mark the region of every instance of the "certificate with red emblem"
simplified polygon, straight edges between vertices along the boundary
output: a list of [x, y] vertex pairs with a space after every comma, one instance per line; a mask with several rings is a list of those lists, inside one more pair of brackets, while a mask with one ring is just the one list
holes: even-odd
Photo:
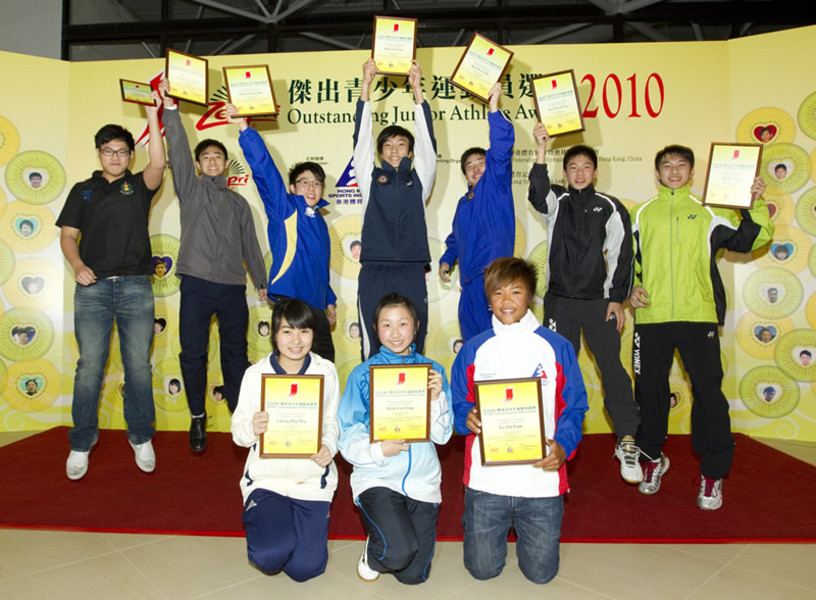
[[417, 20], [412, 18], [402, 18], [379, 16], [374, 16], [372, 56], [377, 67], [377, 72], [383, 74], [407, 75], [411, 68], [416, 49]]
[[402, 439], [408, 442], [421, 442], [430, 440], [430, 404], [431, 394], [428, 382], [431, 365], [427, 364], [370, 365], [370, 443], [392, 439]]
[[208, 90], [208, 60], [199, 57], [168, 49], [166, 57], [165, 76], [169, 85], [168, 95], [179, 100], [185, 100], [206, 106]]
[[546, 456], [545, 429], [544, 425], [541, 380], [537, 378], [518, 379], [475, 382], [475, 397], [481, 428], [479, 439], [483, 465], [521, 464], [532, 463], [542, 460]]
[[549, 135], [553, 136], [585, 130], [573, 69], [531, 79], [536, 112], [539, 120], [546, 128]]
[[252, 65], [250, 66], [235, 66], [223, 68], [224, 79], [230, 102], [237, 108], [239, 117], [249, 117], [278, 114], [278, 109], [271, 81], [268, 65]]
[[266, 458], [285, 458], [310, 457], [319, 451], [321, 443], [324, 379], [322, 375], [274, 375], [266, 374], [262, 376], [261, 399], [261, 410], [267, 412], [269, 416], [267, 429], [261, 436], [260, 456]]
[[450, 78], [451, 83], [482, 100], [488, 103], [490, 90], [500, 79], [509, 65], [513, 52], [502, 46], [477, 33], [475, 33]]
[[712, 143], [709, 159], [709, 163], [704, 192], [704, 205], [711, 206], [738, 209], [750, 209], [753, 204], [753, 196], [751, 190], [753, 183], [759, 172], [762, 154], [762, 144], [728, 144]]

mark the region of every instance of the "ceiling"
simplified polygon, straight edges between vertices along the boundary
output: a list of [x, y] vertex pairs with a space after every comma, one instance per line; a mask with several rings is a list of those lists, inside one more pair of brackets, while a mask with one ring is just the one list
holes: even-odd
[[723, 40], [814, 24], [816, 18], [812, 0], [443, 0], [439, 1], [407, 0], [355, 1], [344, 0], [63, 0], [62, 58], [69, 60], [133, 59], [164, 56], [167, 47], [198, 55], [315, 51], [370, 48], [373, 15], [414, 17], [419, 20], [418, 47], [464, 46], [475, 30], [504, 45]]

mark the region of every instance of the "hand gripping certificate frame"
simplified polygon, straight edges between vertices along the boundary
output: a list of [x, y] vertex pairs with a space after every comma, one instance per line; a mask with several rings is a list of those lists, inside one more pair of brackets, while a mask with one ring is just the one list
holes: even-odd
[[277, 115], [279, 112], [275, 97], [268, 65], [251, 65], [247, 66], [231, 66], [222, 68], [225, 83], [230, 101], [238, 110], [237, 117], [250, 117], [272, 115]]
[[475, 399], [481, 425], [479, 440], [483, 466], [536, 463], [546, 457], [546, 445], [541, 384], [540, 378], [524, 378], [518, 379], [475, 381]]
[[321, 445], [323, 410], [324, 378], [322, 375], [283, 375], [263, 374], [262, 378], [261, 393], [261, 410], [270, 414], [267, 429], [260, 437], [260, 457], [265, 458], [307, 458], [317, 453]]
[[575, 79], [574, 70], [570, 69], [532, 78], [531, 82], [536, 113], [539, 121], [546, 127], [548, 133], [551, 137], [576, 132], [584, 131], [585, 127]]
[[752, 208], [754, 200], [751, 190], [754, 180], [759, 174], [762, 156], [762, 144], [752, 144], [712, 143], [709, 157], [709, 161], [703, 197], [703, 204], [707, 206], [735, 209], [748, 209]]
[[120, 78], [120, 88], [123, 101], [148, 106], [155, 106], [152, 96], [152, 89], [151, 84]]
[[165, 71], [165, 76], [170, 87], [167, 95], [174, 98], [187, 101], [206, 106], [208, 90], [208, 60], [199, 57], [174, 50], [168, 49], [166, 54]]
[[492, 41], [478, 33], [474, 33], [450, 78], [450, 83], [459, 88], [484, 101], [489, 103], [489, 93], [491, 88], [501, 79], [508, 67], [514, 53], [508, 49]]
[[381, 16], [374, 16], [372, 43], [372, 55], [377, 67], [377, 73], [391, 75], [408, 75], [416, 54], [417, 19]]
[[393, 439], [402, 439], [408, 442], [430, 442], [430, 410], [431, 392], [427, 382], [431, 368], [431, 363], [418, 363], [416, 364], [370, 365], [369, 394], [370, 419], [369, 423], [370, 439], [371, 443]]

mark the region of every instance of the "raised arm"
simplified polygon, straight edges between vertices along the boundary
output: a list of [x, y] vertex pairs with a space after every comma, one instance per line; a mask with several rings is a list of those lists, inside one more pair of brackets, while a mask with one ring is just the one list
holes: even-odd
[[551, 212], [551, 208], [554, 208], [555, 195], [552, 191], [547, 166], [545, 160], [547, 145], [550, 138], [545, 126], [541, 123], [537, 123], [533, 130], [533, 134], [536, 141], [536, 160], [529, 175], [528, 200], [537, 211], [544, 214]]
[[363, 76], [360, 99], [357, 103], [355, 125], [353, 137], [354, 148], [353, 155], [353, 161], [356, 181], [362, 196], [362, 214], [365, 214], [370, 193], [372, 173], [375, 165], [375, 146], [373, 136], [373, 126], [370, 102], [370, 87], [376, 72], [376, 66], [372, 58], [363, 63]]
[[198, 181], [196, 170], [187, 136], [182, 124], [177, 104], [167, 93], [169, 88], [167, 80], [163, 80], [159, 83], [158, 88], [164, 104], [163, 120], [168, 147], [168, 153], [173, 173], [174, 187], [180, 202], [188, 201], [187, 195], [181, 190], [189, 190], [196, 186]]
[[422, 198], [424, 203], [430, 195], [435, 179], [437, 165], [436, 142], [434, 135], [432, 116], [429, 104], [424, 99], [421, 79], [422, 75], [419, 62], [414, 58], [408, 77], [409, 83], [413, 89], [415, 104], [415, 136], [413, 166], [422, 185]]
[[166, 164], [166, 158], [164, 142], [162, 138], [158, 115], [158, 110], [162, 100], [159, 92], [153, 91], [152, 96], [155, 105], [145, 107], [148, 124], [149, 142], [148, 151], [149, 161], [143, 172], [143, 176], [146, 187], [150, 190], [156, 190], [161, 186]]

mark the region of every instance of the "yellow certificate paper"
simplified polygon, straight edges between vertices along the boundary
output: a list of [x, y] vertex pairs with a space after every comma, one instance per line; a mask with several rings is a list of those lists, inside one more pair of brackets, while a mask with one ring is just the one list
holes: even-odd
[[166, 56], [165, 75], [169, 85], [169, 96], [207, 106], [208, 74], [208, 60], [169, 49]]
[[513, 54], [510, 50], [491, 41], [482, 35], [475, 33], [450, 78], [452, 84], [487, 102], [490, 90], [500, 79], [508, 66]]
[[758, 144], [726, 144], [712, 143], [710, 154], [704, 194], [704, 205], [738, 209], [750, 209], [754, 203], [751, 189], [754, 179], [758, 176], [761, 160], [762, 146]]
[[537, 462], [546, 456], [542, 404], [541, 381], [536, 377], [523, 379], [475, 382], [475, 397], [481, 423], [481, 433], [479, 437], [483, 465], [520, 464]]
[[573, 69], [537, 77], [531, 79], [536, 112], [539, 120], [546, 128], [549, 135], [553, 136], [585, 130]]
[[151, 96], [152, 90], [150, 84], [133, 81], [124, 79], [120, 79], [120, 87], [123, 101], [152, 106], [155, 104]]
[[319, 451], [321, 439], [323, 407], [323, 375], [262, 375], [261, 410], [269, 414], [268, 428], [261, 436], [260, 457], [282, 458], [310, 457]]
[[403, 439], [409, 442], [430, 440], [430, 392], [428, 381], [431, 365], [426, 363], [420, 364], [378, 365], [370, 365], [370, 443], [391, 439]]
[[412, 65], [412, 61], [415, 56], [417, 23], [417, 19], [374, 16], [374, 22], [372, 52], [372, 57], [376, 64], [378, 73], [400, 75], [407, 75]]
[[253, 65], [251, 66], [223, 67], [224, 79], [230, 101], [238, 110], [238, 116], [248, 117], [279, 114], [271, 81], [268, 65]]

